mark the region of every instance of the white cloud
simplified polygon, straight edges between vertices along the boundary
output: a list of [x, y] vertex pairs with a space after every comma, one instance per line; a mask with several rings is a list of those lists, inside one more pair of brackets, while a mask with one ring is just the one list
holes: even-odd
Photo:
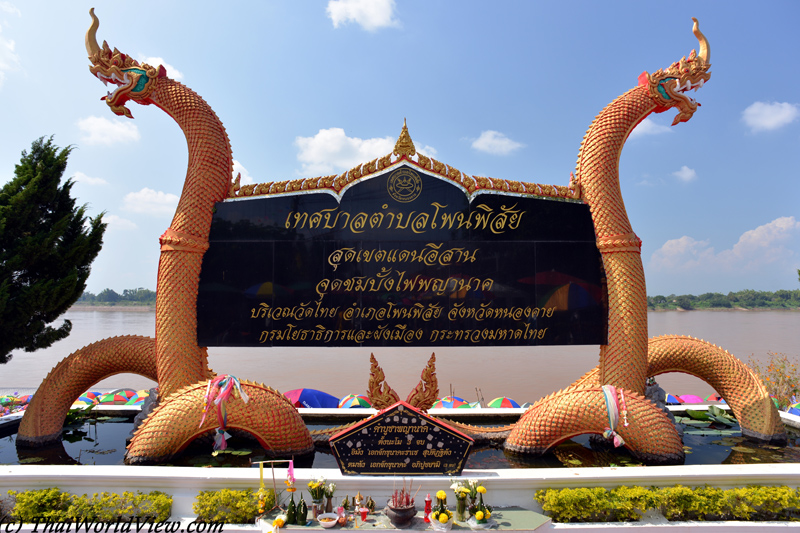
[[129, 193], [124, 197], [122, 209], [129, 212], [160, 216], [169, 215], [173, 214], [177, 206], [179, 199], [177, 195], [166, 193], [148, 188], [144, 188], [139, 191]]
[[792, 216], [779, 218], [742, 234], [737, 243], [730, 249], [716, 253], [708, 241], [698, 241], [688, 236], [668, 241], [651, 256], [650, 266], [656, 270], [675, 273], [722, 272], [731, 272], [752, 271], [769, 264], [791, 257], [794, 253], [783, 245], [795, 235], [800, 234], [800, 222]]
[[657, 135], [665, 133], [670, 133], [674, 130], [668, 126], [658, 124], [650, 118], [646, 118], [638, 124], [634, 130], [630, 133], [629, 138], [630, 139], [638, 138], [651, 135]]
[[495, 155], [507, 155], [525, 145], [512, 140], [503, 134], [493, 130], [487, 130], [482, 132], [480, 136], [471, 145], [473, 149], [483, 152]]
[[137, 225], [133, 222], [127, 219], [122, 218], [116, 215], [105, 215], [102, 220], [107, 223], [110, 230], [121, 230], [128, 231], [137, 229]]
[[[13, 40], [6, 38], [2, 35], [2, 27], [0, 27], [0, 89], [5, 81], [6, 72], [17, 71], [20, 67], [20, 58], [15, 51], [15, 43]], [[7, 2], [0, 2], [0, 10], [5, 12], [12, 13], [21, 14], [17, 8]]]
[[14, 14], [21, 16], [21, 12], [15, 5], [8, 1], [0, 1], [0, 11], [7, 13]]
[[684, 236], [677, 239], [668, 240], [660, 249], [653, 253], [650, 264], [658, 270], [666, 270], [670, 271], [681, 270], [692, 270], [703, 264], [708, 264], [712, 262], [714, 257], [714, 248], [710, 247], [708, 241], [698, 241], [691, 237]]
[[752, 267], [760, 264], [773, 262], [785, 256], [788, 251], [779, 244], [787, 241], [795, 231], [800, 230], [800, 222], [793, 217], [780, 217], [769, 223], [745, 232], [731, 250], [722, 251], [720, 258], [724, 261], [738, 262], [746, 267]]
[[780, 103], [775, 102], [771, 103], [759, 102], [755, 102], [744, 110], [742, 114], [742, 119], [746, 125], [750, 127], [753, 133], [778, 129], [789, 124], [797, 119], [800, 115], [800, 106], [786, 102]]
[[141, 63], [146, 63], [149, 65], [157, 68], [159, 65], [163, 65], [167, 72], [167, 76], [174, 80], [180, 80], [184, 78], [183, 74], [171, 65], [165, 62], [163, 58], [159, 57], [146, 57], [140, 53], [137, 60]]
[[357, 165], [388, 154], [392, 152], [396, 141], [390, 137], [365, 139], [347, 137], [343, 128], [321, 129], [314, 137], [296, 137], [295, 144], [299, 149], [297, 158], [302, 164], [301, 174], [307, 176], [317, 176], [329, 174], [349, 169]]
[[434, 158], [437, 156], [438, 152], [435, 148], [427, 145], [424, 146], [420, 148], [416, 148], [416, 151], [430, 158]]
[[326, 11], [335, 28], [352, 21], [362, 26], [366, 30], [372, 32], [384, 27], [396, 27], [401, 24], [394, 18], [395, 0], [329, 0]]
[[88, 176], [82, 172], [76, 172], [72, 178], [75, 182], [84, 184], [92, 186], [103, 185], [107, 185], [108, 183], [105, 179], [101, 178], [97, 178]]
[[111, 120], [104, 117], [91, 116], [80, 120], [76, 123], [84, 135], [81, 140], [89, 145], [110, 145], [119, 142], [125, 142], [138, 141], [140, 137], [137, 126], [133, 122], [116, 119]]
[[687, 183], [696, 179], [697, 175], [696, 171], [684, 165], [681, 169], [677, 171], [671, 174], [679, 179], [679, 180]]
[[238, 160], [234, 159], [233, 162], [233, 167], [232, 176], [234, 180], [238, 174], [242, 174], [241, 175], [240, 185], [246, 185], [255, 183], [254, 178], [250, 175], [248, 171]]

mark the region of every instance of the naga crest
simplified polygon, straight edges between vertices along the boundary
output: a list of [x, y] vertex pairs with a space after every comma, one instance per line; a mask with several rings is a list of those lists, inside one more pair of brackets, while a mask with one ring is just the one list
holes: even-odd
[[131, 112], [125, 105], [127, 101], [132, 99], [145, 106], [151, 102], [147, 98], [153, 92], [158, 78], [166, 77], [166, 69], [162, 66], [156, 68], [144, 63], [140, 65], [137, 61], [115, 49], [111, 50], [104, 40], [102, 48], [97, 44], [96, 33], [99, 26], [99, 21], [91, 8], [90, 13], [92, 23], [86, 34], [85, 41], [87, 52], [91, 63], [90, 72], [107, 85], [110, 82], [118, 87], [103, 98], [115, 114], [133, 118]]
[[697, 109], [700, 104], [686, 94], [690, 90], [698, 90], [710, 77], [710, 47], [708, 41], [699, 29], [699, 24], [696, 18], [692, 18], [694, 23], [693, 32], [699, 41], [700, 53], [692, 50], [689, 56], [683, 58], [666, 69], [660, 69], [652, 74], [644, 73], [640, 76], [640, 85], [648, 85], [650, 95], [660, 107], [655, 112], [662, 112], [675, 106], [679, 112], [673, 121], [673, 125], [688, 121]]

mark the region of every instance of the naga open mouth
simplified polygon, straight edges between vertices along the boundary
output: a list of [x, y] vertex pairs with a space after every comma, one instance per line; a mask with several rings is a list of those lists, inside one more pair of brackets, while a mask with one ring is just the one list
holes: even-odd
[[697, 104], [696, 100], [695, 100], [690, 96], [686, 93], [693, 90], [696, 91], [701, 88], [702, 88], [705, 82], [704, 78], [700, 78], [698, 82], [692, 82], [691, 80], [687, 79], [685, 83], [682, 86], [679, 80], [676, 79], [676, 86], [671, 90], [675, 93], [678, 93], [682, 95], [686, 98], [691, 102]]
[[111, 73], [111, 75], [107, 76], [99, 72], [95, 74], [99, 80], [103, 82], [106, 87], [108, 87], [109, 82], [117, 86], [112, 93], [110, 90], [103, 99], [108, 99], [113, 100], [114, 95], [118, 93], [120, 90], [131, 87], [132, 81], [127, 72], [123, 73], [123, 77], [121, 78], [115, 73]]

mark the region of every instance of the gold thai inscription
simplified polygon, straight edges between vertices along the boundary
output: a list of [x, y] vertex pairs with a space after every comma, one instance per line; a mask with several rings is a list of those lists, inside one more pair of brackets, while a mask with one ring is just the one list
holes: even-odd
[[263, 330], [259, 337], [259, 344], [277, 341], [286, 341], [303, 342], [308, 341], [328, 343], [337, 342], [348, 342], [359, 344], [370, 341], [389, 341], [409, 344], [420, 341], [425, 337], [425, 330], [409, 328], [406, 324], [397, 324], [391, 327], [387, 325], [379, 325], [374, 330], [352, 329], [329, 329], [322, 325], [317, 325], [312, 328], [299, 328], [296, 324], [287, 323], [285, 328], [279, 329]]
[[375, 276], [358, 276], [342, 279], [334, 279], [326, 278], [319, 281], [314, 289], [322, 300], [328, 293], [357, 292], [387, 292], [391, 291], [420, 293], [429, 292], [438, 296], [476, 290], [491, 291], [494, 285], [494, 280], [490, 278], [483, 279], [474, 277], [467, 279], [460, 276], [451, 276], [447, 278], [433, 278], [416, 275], [411, 278], [406, 278], [406, 271], [397, 271], [392, 268], [383, 267]]
[[351, 213], [334, 208], [323, 209], [312, 213], [291, 211], [287, 215], [283, 226], [288, 229], [341, 229], [356, 234], [377, 229], [410, 231], [416, 234], [423, 234], [428, 231], [442, 229], [450, 230], [461, 229], [488, 230], [498, 235], [518, 228], [526, 211], [518, 210], [516, 204], [510, 206], [501, 206], [499, 212], [485, 204], [479, 204], [471, 211], [448, 212], [444, 210], [449, 206], [436, 202], [432, 202], [428, 211], [406, 213], [389, 211], [389, 204], [382, 205], [383, 211], [370, 213], [364, 212]]
[[[444, 271], [453, 266], [475, 264], [480, 260], [480, 248], [424, 241], [418, 247], [400, 246], [396, 248], [343, 246], [327, 254], [326, 261], [335, 273], [340, 265], [365, 265], [373, 274], [317, 279], [313, 288], [319, 299], [285, 306], [264, 302], [251, 309], [251, 319], [266, 320], [268, 329], [261, 331], [258, 343], [287, 342], [339, 343], [394, 342], [402, 344], [458, 342], [477, 344], [488, 341], [518, 341], [541, 340], [546, 336], [548, 327], [536, 320], [553, 317], [556, 307], [495, 307], [493, 300], [467, 301], [467, 295], [493, 291], [497, 282], [491, 277], [477, 277], [460, 274], [439, 277], [416, 274], [416, 266], [423, 266]], [[513, 204], [494, 208], [482, 203], [463, 210], [449, 212], [446, 204], [432, 202], [421, 211], [397, 212], [385, 204], [376, 212], [352, 212], [333, 207], [312, 212], [292, 211], [285, 217], [284, 228], [294, 230], [340, 230], [357, 235], [370, 230], [386, 230], [424, 234], [429, 231], [465, 229], [490, 232], [497, 235], [518, 229], [526, 212]], [[442, 301], [398, 302], [380, 297], [392, 293], [454, 298], [448, 305]], [[334, 295], [365, 295], [370, 297], [348, 304], [326, 305]], [[335, 320], [336, 324], [321, 324], [321, 320]], [[504, 326], [498, 327], [497, 320], [506, 321]], [[371, 324], [367, 329], [363, 327], [364, 320]], [[393, 437], [384, 435], [388, 442]]]
[[462, 247], [444, 248], [443, 243], [428, 243], [420, 250], [394, 249], [389, 250], [381, 249], [358, 250], [350, 247], [340, 248], [328, 255], [328, 264], [332, 266], [334, 271], [343, 263], [417, 263], [429, 266], [447, 266], [460, 263], [472, 263], [476, 261], [479, 248], [472, 250], [466, 249]]

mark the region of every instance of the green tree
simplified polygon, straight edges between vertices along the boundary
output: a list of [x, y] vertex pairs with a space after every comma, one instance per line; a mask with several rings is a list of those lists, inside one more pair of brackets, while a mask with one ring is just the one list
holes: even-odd
[[96, 301], [101, 302], [115, 303], [121, 301], [122, 297], [112, 289], [107, 288], [102, 291], [96, 296]]
[[71, 196], [72, 180], [61, 181], [72, 146], [60, 149], [49, 139], [42, 137], [32, 143], [30, 152], [23, 151], [20, 162], [15, 168], [15, 177], [0, 188], [0, 364], [8, 362], [12, 350], [21, 348], [28, 352], [47, 347], [69, 335], [72, 325], [67, 319], [58, 328], [50, 325], [71, 306], [84, 291], [91, 264], [102, 247], [102, 239], [106, 226], [102, 221], [103, 213], [92, 219], [85, 216], [85, 206], [78, 206]]

